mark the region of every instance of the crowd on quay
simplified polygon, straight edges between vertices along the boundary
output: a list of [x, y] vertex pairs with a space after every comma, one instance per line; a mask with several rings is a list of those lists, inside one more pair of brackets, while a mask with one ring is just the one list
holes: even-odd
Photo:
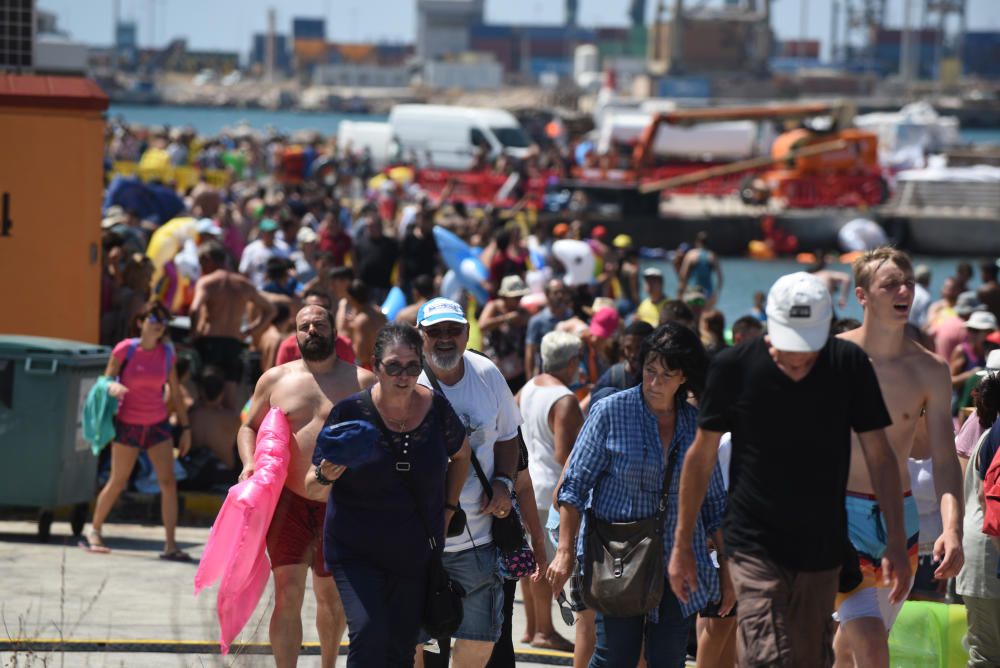
[[[575, 666], [681, 666], [692, 653], [700, 666], [889, 666], [888, 631], [906, 598], [966, 603], [971, 666], [1000, 666], [1000, 551], [982, 527], [998, 509], [982, 491], [997, 481], [1000, 395], [1000, 288], [995, 260], [960, 265], [934, 301], [929, 270], [890, 248], [863, 253], [847, 276], [817, 266], [765, 286], [745, 314], [724, 314], [716, 307], [725, 277], [707, 236], [701, 234], [668, 265], [642, 267], [631, 239], [589, 223], [581, 209], [554, 223], [536, 223], [523, 210], [477, 209], [400, 184], [348, 200], [370, 177], [362, 162], [344, 158], [335, 180], [290, 185], [248, 174], [221, 188], [198, 183], [184, 200], [197, 225], [170, 261], [192, 278], [187, 289], [145, 253], [155, 226], [124, 209], [109, 210], [103, 222], [102, 341], [115, 347], [106, 372], [109, 395], [119, 401], [107, 478], [85, 540], [93, 552], [107, 552], [100, 529], [142, 453], [150, 457], [162, 496], [166, 559], [190, 559], [174, 542], [178, 481], [171, 451], [176, 445], [190, 480], [220, 488], [252, 476], [256, 432], [270, 407], [286, 412], [294, 434], [292, 464], [266, 541], [277, 593], [269, 633], [277, 666], [294, 665], [302, 640], [301, 607], [310, 568], [324, 665], [333, 665], [346, 627], [351, 666], [444, 665], [513, 666], [512, 612], [518, 584], [528, 626], [520, 640], [535, 647], [573, 652]], [[627, 526], [655, 528], [644, 544], [660, 563], [651, 587], [607, 594], [591, 561], [602, 540]], [[144, 139], [182, 160], [224, 165], [227, 150], [273, 174], [274, 147], [253, 142], [195, 146], [179, 132], [143, 137], [124, 131], [110, 134], [109, 155], [140, 157]], [[428, 569], [437, 562], [464, 591], [463, 618], [450, 637], [431, 638], [421, 628]], [[445, 227], [477, 251], [488, 275], [479, 286], [490, 298], [478, 304], [462, 289], [449, 292], [434, 227]], [[373, 450], [363, 465], [339, 464], [314, 455], [323, 427], [339, 427], [343, 443]], [[551, 251], [559, 238], [585, 242], [597, 261], [593, 276], [581, 283]], [[834, 310], [852, 293], [864, 309], [863, 321], [834, 318]], [[396, 286], [408, 302], [390, 323], [380, 306]], [[576, 624], [573, 640], [559, 636], [552, 622], [553, 607]], [[513, 516], [525, 533], [513, 546], [502, 536]], [[664, 270], [676, 272], [677, 293], [665, 293]]]

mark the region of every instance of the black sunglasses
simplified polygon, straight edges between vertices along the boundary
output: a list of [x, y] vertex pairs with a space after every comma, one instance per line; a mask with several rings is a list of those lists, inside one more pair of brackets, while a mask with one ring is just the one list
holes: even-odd
[[560, 590], [557, 600], [561, 616], [565, 624], [571, 626], [575, 624], [575, 617], [564, 592]]
[[456, 338], [462, 335], [465, 330], [465, 326], [454, 326], [452, 327], [444, 327], [424, 328], [424, 331], [428, 337], [437, 339], [438, 338]]
[[386, 363], [380, 363], [385, 373], [390, 376], [395, 377], [405, 374], [406, 376], [416, 377], [420, 375], [422, 371], [422, 367], [420, 363], [416, 362], [412, 362], [405, 365], [395, 362]]

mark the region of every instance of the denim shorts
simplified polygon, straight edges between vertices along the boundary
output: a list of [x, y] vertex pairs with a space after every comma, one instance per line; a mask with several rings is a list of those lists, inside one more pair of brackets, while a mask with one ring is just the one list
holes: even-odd
[[[444, 552], [442, 561], [450, 577], [464, 588], [466, 595], [463, 601], [463, 620], [458, 630], [453, 634], [453, 638], [494, 643], [499, 639], [503, 620], [503, 582], [499, 572], [496, 546], [491, 544], [457, 552]], [[426, 642], [430, 638], [422, 631], [421, 642]]]

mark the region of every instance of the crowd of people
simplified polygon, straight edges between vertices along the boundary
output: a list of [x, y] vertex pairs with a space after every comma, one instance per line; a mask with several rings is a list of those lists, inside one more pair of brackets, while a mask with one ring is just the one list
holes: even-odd
[[[186, 205], [197, 223], [174, 257], [155, 261], [145, 253], [155, 227], [126, 209], [107, 212], [103, 225], [102, 340], [115, 348], [106, 371], [109, 395], [119, 401], [107, 478], [85, 540], [93, 552], [108, 552], [100, 529], [143, 452], [155, 467], [166, 531], [164, 559], [190, 559], [174, 542], [178, 495], [171, 448], [219, 489], [254, 475], [255, 432], [272, 406], [286, 412], [294, 436], [288, 477], [266, 539], [276, 590], [269, 637], [277, 666], [294, 665], [302, 640], [301, 610], [310, 568], [324, 665], [333, 665], [346, 628], [349, 666], [512, 666], [514, 659], [511, 617], [518, 585], [527, 623], [522, 643], [573, 653], [575, 666], [681, 666], [695, 652], [699, 666], [889, 666], [888, 632], [907, 597], [967, 603], [971, 665], [1000, 665], [1000, 593], [997, 543], [981, 531], [992, 501], [983, 496], [997, 444], [1000, 290], [995, 261], [981, 263], [979, 286], [964, 262], [933, 301], [928, 268], [887, 247], [862, 254], [849, 277], [818, 267], [781, 278], [729, 326], [717, 305], [723, 286], [722, 264], [702, 234], [670, 264], [642, 266], [632, 240], [574, 215], [554, 224], [534, 223], [519, 210], [473, 209], [406, 185], [375, 191], [356, 208], [343, 203], [339, 186], [316, 182], [291, 187], [239, 179], [222, 190], [200, 183], [187, 192]], [[630, 592], [609, 595], [593, 553], [650, 528], [643, 550], [661, 563], [643, 604]], [[421, 628], [428, 569], [437, 562], [464, 593], [462, 620], [450, 637], [430, 638]], [[443, 281], [448, 269], [435, 240], [434, 227], [446, 227], [480, 253], [485, 304]], [[320, 431], [341, 424], [345, 444], [372, 452], [363, 465], [344, 465], [313, 457]], [[581, 282], [551, 250], [559, 238], [585, 242], [595, 258], [594, 275]], [[848, 295], [847, 280], [864, 312], [862, 321], [834, 317]], [[389, 323], [381, 305], [395, 287], [408, 301]], [[525, 536], [511, 548], [499, 536], [513, 514]], [[553, 623], [553, 607], [575, 622], [575, 638], [562, 637]], [[171, 281], [170, 264], [183, 266], [191, 285]], [[130, 151], [131, 136], [114, 136], [114, 154]], [[676, 272], [677, 293], [666, 293], [664, 271]], [[641, 566], [625, 559], [619, 576]]]

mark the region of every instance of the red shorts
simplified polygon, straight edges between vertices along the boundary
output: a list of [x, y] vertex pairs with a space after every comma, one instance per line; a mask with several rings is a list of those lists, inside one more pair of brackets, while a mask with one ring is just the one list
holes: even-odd
[[311, 500], [300, 496], [283, 486], [266, 538], [267, 549], [272, 569], [280, 566], [304, 564], [312, 566], [315, 575], [328, 577], [332, 574], [326, 569], [323, 554], [323, 538], [326, 503]]

